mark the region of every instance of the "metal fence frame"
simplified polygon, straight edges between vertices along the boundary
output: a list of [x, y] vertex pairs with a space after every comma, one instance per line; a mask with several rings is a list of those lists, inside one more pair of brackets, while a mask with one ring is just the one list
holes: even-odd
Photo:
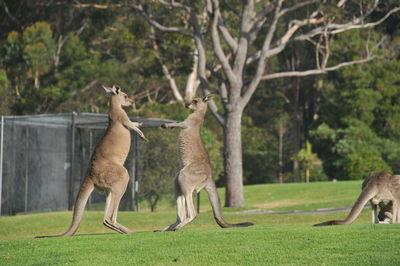
[[[64, 120], [63, 125], [69, 126], [71, 131], [71, 159], [70, 157], [71, 166], [69, 180], [68, 205], [68, 209], [71, 210], [75, 199], [74, 196], [74, 178], [73, 174], [74, 170], [76, 133], [78, 129], [103, 129], [105, 130], [108, 124], [108, 115], [104, 114], [82, 113], [74, 113], [50, 114], [19, 116], [1, 116], [0, 135], [0, 216], [3, 215], [2, 208], [3, 199], [2, 195], [3, 185], [3, 177], [4, 171], [3, 167], [4, 157], [4, 139], [8, 137], [4, 133], [4, 128], [8, 121], [22, 121], [21, 124], [31, 125], [38, 124], [51, 127], [52, 123], [45, 121], [49, 118], [63, 118], [60, 120]], [[138, 210], [138, 201], [137, 199], [138, 183], [136, 176], [137, 166], [137, 148], [138, 138], [136, 133], [132, 130], [132, 142], [131, 149], [133, 153], [130, 163], [131, 166], [129, 170], [130, 174], [130, 183], [132, 198], [132, 206], [131, 210], [136, 211]], [[131, 121], [141, 122], [143, 128], [155, 128], [164, 123], [174, 122], [171, 120], [152, 118], [131, 117]], [[28, 190], [28, 180], [25, 183], [25, 212], [27, 212], [27, 203], [28, 197], [26, 193]]]

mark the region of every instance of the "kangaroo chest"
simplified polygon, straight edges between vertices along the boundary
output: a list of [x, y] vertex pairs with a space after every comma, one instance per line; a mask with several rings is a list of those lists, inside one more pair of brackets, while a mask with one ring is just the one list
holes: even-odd
[[202, 142], [201, 143], [200, 130], [198, 129], [194, 129], [188, 128], [190, 129], [185, 129], [180, 132], [179, 141], [178, 146], [179, 144], [179, 152], [181, 164], [184, 166], [191, 163], [198, 161], [202, 161], [208, 157], [207, 153]]

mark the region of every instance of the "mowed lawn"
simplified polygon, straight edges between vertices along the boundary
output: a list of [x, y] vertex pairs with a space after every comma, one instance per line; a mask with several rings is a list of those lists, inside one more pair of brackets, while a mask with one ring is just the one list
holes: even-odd
[[[71, 220], [72, 212], [61, 212], [21, 215], [0, 218], [0, 265], [47, 265], [51, 264], [94, 265], [171, 265], [267, 265], [298, 264], [319, 265], [400, 265], [400, 225], [372, 225], [370, 211], [365, 209], [353, 225], [332, 227], [314, 228], [312, 224], [332, 219], [341, 219], [347, 216], [346, 212], [305, 215], [293, 214], [241, 214], [243, 210], [255, 209], [280, 211], [311, 210], [327, 208], [351, 206], [360, 193], [361, 181], [349, 181], [347, 182], [324, 182], [307, 184], [257, 185], [245, 187], [246, 209], [224, 209], [226, 221], [233, 223], [251, 221], [256, 226], [244, 228], [221, 229], [214, 223], [205, 192], [201, 194], [201, 211], [196, 220], [179, 232], [171, 232], [157, 233], [152, 230], [163, 228], [175, 221], [174, 207], [167, 201], [163, 202], [156, 213], [151, 213], [142, 205], [142, 212], [120, 212], [118, 221], [138, 233], [129, 235], [121, 235], [113, 232], [102, 225], [103, 211], [86, 211], [77, 236], [64, 238], [33, 239], [35, 235], [59, 234], [67, 229]], [[223, 190], [221, 196], [223, 200]]]

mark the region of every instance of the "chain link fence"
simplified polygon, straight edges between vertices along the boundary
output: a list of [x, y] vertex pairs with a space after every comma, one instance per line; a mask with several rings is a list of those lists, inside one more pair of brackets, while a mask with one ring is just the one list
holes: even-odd
[[[0, 215], [14, 215], [18, 213], [71, 210], [83, 179], [93, 151], [100, 139], [104, 135], [108, 122], [108, 118], [106, 114], [72, 113], [65, 114], [20, 116], [1, 116], [0, 132]], [[147, 143], [139, 139], [136, 133], [131, 131], [132, 142], [130, 152], [125, 164], [130, 174], [130, 180], [126, 193], [121, 201], [120, 210], [138, 210], [140, 184], [143, 184], [143, 197], [151, 196], [152, 186], [157, 190], [164, 189], [161, 193], [172, 193], [172, 180], [178, 168], [176, 152], [177, 134], [173, 131], [158, 129], [162, 124], [172, 120], [136, 118], [131, 121], [143, 122], [143, 131], [149, 140]], [[105, 201], [105, 196], [94, 191], [88, 201], [87, 209], [97, 209], [103, 206]]]

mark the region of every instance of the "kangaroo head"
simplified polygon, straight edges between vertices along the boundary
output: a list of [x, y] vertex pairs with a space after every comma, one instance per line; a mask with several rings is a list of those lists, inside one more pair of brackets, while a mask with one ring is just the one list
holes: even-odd
[[129, 98], [127, 94], [123, 92], [119, 86], [113, 85], [113, 87], [107, 87], [103, 85], [104, 90], [109, 94], [111, 95], [112, 99], [114, 99], [122, 106], [130, 106], [133, 104], [133, 100]]
[[185, 105], [186, 108], [196, 111], [197, 110], [205, 109], [207, 107], [207, 103], [210, 99], [211, 101], [212, 96], [210, 93], [203, 98], [195, 98], [190, 102], [186, 102]]

